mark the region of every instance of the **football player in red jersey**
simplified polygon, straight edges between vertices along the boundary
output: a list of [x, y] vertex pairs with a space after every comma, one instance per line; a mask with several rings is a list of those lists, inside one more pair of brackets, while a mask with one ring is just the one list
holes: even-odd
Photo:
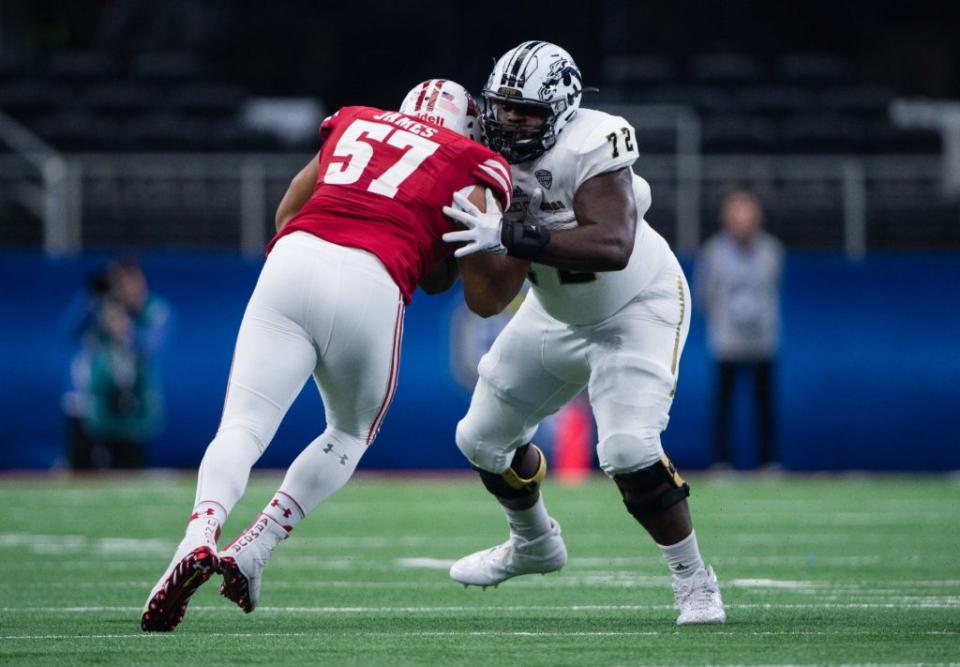
[[[182, 540], [168, 568], [149, 595], [140, 623], [144, 631], [170, 631], [182, 620], [190, 595], [214, 573], [223, 572], [222, 594], [250, 613], [258, 602], [262, 568], [274, 547], [287, 537], [297, 523], [347, 481], [380, 428], [396, 389], [404, 309], [418, 283], [428, 294], [444, 291], [462, 274], [466, 301], [475, 312], [492, 314], [502, 309], [522, 285], [522, 270], [512, 285], [492, 287], [488, 281], [504, 272], [499, 264], [523, 261], [481, 252], [459, 261], [441, 237], [456, 226], [441, 210], [456, 193], [484, 210], [509, 208], [512, 190], [510, 169], [501, 157], [472, 139], [478, 136], [477, 108], [465, 88], [449, 80], [429, 80], [412, 89], [397, 112], [367, 107], [344, 107], [322, 123], [320, 153], [294, 178], [277, 211], [277, 233], [268, 248], [268, 256], [240, 326], [220, 426], [200, 465], [195, 505]], [[244, 491], [251, 467], [269, 444], [289, 406], [311, 374], [321, 393], [328, 428], [302, 451], [289, 468], [281, 486], [252, 524], [220, 552], [216, 542], [225, 519]]]

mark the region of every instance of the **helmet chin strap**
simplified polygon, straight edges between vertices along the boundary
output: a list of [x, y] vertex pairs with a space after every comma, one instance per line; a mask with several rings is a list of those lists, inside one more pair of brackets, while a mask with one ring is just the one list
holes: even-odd
[[524, 127], [500, 122], [489, 115], [484, 115], [481, 125], [485, 141], [491, 149], [503, 155], [509, 163], [514, 164], [524, 162], [538, 158], [556, 143], [556, 133], [554, 129], [556, 116], [546, 118], [535, 135], [518, 140], [515, 136], [517, 129]]

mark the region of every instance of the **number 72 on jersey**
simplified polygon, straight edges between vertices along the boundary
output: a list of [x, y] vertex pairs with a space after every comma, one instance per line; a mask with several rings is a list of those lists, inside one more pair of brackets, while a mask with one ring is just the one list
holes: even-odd
[[[631, 133], [631, 128], [627, 127], [623, 127], [620, 131], [623, 137], [623, 142], [627, 153], [635, 151]], [[620, 155], [620, 151], [618, 146], [619, 136], [616, 132], [612, 132], [606, 136], [606, 140], [611, 144], [612, 152], [612, 158], [617, 159]]]

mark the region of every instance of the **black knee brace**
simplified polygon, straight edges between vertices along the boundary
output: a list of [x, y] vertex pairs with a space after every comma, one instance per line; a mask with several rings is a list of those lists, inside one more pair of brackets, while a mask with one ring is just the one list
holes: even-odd
[[[546, 474], [546, 460], [542, 451], [535, 445], [529, 443], [518, 448], [515, 453], [510, 466], [501, 474], [493, 473], [474, 467], [478, 472], [484, 485], [488, 491], [499, 498], [508, 499], [517, 499], [532, 495], [537, 492]], [[531, 447], [536, 451], [539, 457], [539, 465], [534, 475], [528, 478], [523, 478], [519, 476], [515, 469], [523, 460]]]
[[[617, 475], [613, 478], [621, 493], [627, 510], [639, 521], [643, 523], [672, 506], [682, 501], [690, 495], [690, 488], [676, 470], [667, 456], [663, 455], [660, 461], [649, 467], [629, 473]], [[651, 496], [651, 493], [666, 483], [673, 487]]]

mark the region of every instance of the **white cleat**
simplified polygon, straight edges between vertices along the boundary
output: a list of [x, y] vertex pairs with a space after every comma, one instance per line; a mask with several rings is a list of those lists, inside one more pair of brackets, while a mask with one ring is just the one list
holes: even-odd
[[712, 567], [699, 568], [692, 576], [685, 578], [681, 578], [674, 575], [672, 579], [675, 600], [680, 613], [677, 619], [677, 625], [694, 624], [721, 624], [725, 622], [726, 615], [721, 598], [719, 586]]
[[259, 514], [252, 524], [227, 546], [219, 555], [220, 572], [223, 576], [223, 582], [220, 588], [221, 595], [231, 600], [247, 613], [251, 613], [259, 602], [262, 571], [272, 551], [278, 543], [288, 536], [286, 530], [264, 514]]
[[450, 575], [452, 579], [467, 586], [495, 587], [500, 583], [514, 576], [537, 573], [544, 574], [562, 569], [567, 559], [567, 550], [562, 539], [559, 525], [551, 520], [551, 530], [532, 540], [526, 540], [512, 533], [506, 542], [486, 550], [476, 552], [458, 560], [450, 567]]

